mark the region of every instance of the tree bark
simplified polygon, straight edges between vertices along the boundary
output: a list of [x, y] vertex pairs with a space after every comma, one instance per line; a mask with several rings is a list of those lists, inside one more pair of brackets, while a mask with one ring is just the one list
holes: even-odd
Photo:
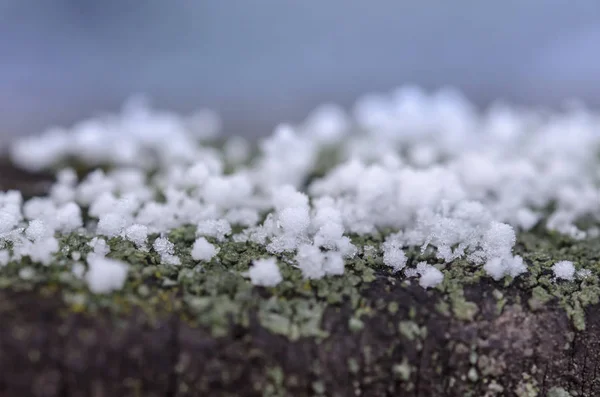
[[[373, 282], [361, 292], [366, 302], [376, 308], [376, 312], [362, 317], [351, 326], [353, 311], [347, 303], [330, 307], [323, 317], [322, 328], [330, 335], [323, 339], [304, 338], [294, 341], [266, 330], [251, 312], [248, 326], [232, 325], [226, 335], [214, 338], [208, 330], [188, 325], [177, 310], [154, 319], [137, 310], [125, 316], [116, 316], [106, 312], [92, 314], [67, 312], [59, 294], [44, 294], [39, 290], [20, 292], [5, 290], [0, 292], [0, 396], [277, 396], [281, 395], [308, 396], [543, 396], [552, 395], [595, 396], [600, 394], [600, 382], [597, 377], [600, 348], [600, 319], [597, 305], [587, 307], [586, 331], [576, 332], [562, 309], [552, 302], [534, 310], [518, 303], [521, 292], [515, 285], [503, 291], [507, 302], [500, 312], [491, 283], [483, 282], [465, 289], [468, 299], [478, 303], [479, 311], [471, 321], [461, 320], [433, 306], [439, 299], [438, 292], [426, 291], [417, 286], [404, 287], [382, 278]], [[397, 303], [397, 310], [389, 310], [391, 302]]]

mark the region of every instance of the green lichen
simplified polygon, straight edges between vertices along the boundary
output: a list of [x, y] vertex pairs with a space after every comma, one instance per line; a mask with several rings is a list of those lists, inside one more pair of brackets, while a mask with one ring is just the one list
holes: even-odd
[[571, 395], [568, 391], [561, 387], [552, 387], [548, 392], [548, 397], [570, 397]]
[[392, 372], [396, 378], [406, 382], [406, 381], [410, 380], [410, 376], [413, 369], [409, 363], [408, 358], [404, 357], [401, 363], [393, 365], [392, 370]]
[[400, 333], [409, 340], [413, 341], [421, 336], [422, 332], [418, 324], [412, 321], [400, 321], [398, 328]]
[[[399, 302], [385, 300], [369, 301], [362, 294], [374, 280], [384, 280], [387, 292], [397, 288], [414, 288], [414, 282], [406, 282], [402, 273], [394, 273], [382, 263], [381, 244], [392, 230], [379, 231], [367, 236], [351, 235], [351, 240], [359, 249], [359, 254], [347, 260], [345, 275], [306, 281], [299, 270], [289, 264], [294, 253], [278, 255], [284, 282], [272, 288], [254, 287], [244, 275], [255, 259], [271, 256], [262, 245], [246, 242], [208, 240], [220, 247], [218, 255], [209, 262], [198, 262], [191, 258], [191, 246], [196, 238], [195, 225], [186, 225], [171, 231], [168, 236], [181, 260], [180, 266], [165, 265], [153, 250], [139, 250], [132, 243], [121, 238], [109, 238], [110, 257], [130, 263], [129, 278], [121, 291], [105, 295], [94, 295], [89, 292], [84, 281], [74, 276], [72, 269], [74, 264], [73, 253], [78, 252], [82, 258], [78, 261], [85, 266], [85, 257], [91, 250], [89, 243], [91, 235], [72, 233], [59, 238], [60, 249], [51, 267], [36, 264], [26, 257], [19, 262], [11, 262], [0, 271], [0, 288], [31, 289], [41, 285], [46, 291], [60, 291], [70, 310], [77, 312], [93, 312], [102, 308], [125, 314], [136, 307], [155, 317], [164, 312], [177, 312], [191, 325], [207, 327], [217, 337], [227, 333], [232, 323], [246, 326], [254, 312], [260, 324], [273, 333], [295, 340], [305, 337], [326, 338], [327, 334], [321, 327], [328, 310], [350, 305], [352, 313], [348, 320], [348, 330], [360, 333], [371, 316], [383, 311], [393, 317], [399, 334], [410, 340], [422, 339], [426, 329], [420, 325], [419, 305], [404, 306]], [[487, 277], [481, 266], [458, 260], [448, 264], [441, 264], [432, 250], [406, 249], [409, 267], [422, 260], [438, 265], [444, 273], [444, 281], [436, 289], [426, 291], [433, 298], [436, 312], [463, 321], [475, 321], [480, 310], [477, 303], [468, 299], [467, 289], [481, 282], [483, 277], [495, 285], [491, 293], [496, 301], [496, 314], [501, 314], [505, 305], [517, 303], [520, 298], [506, 292], [515, 284], [525, 292], [524, 299], [531, 310], [543, 310], [551, 304], [562, 308], [577, 330], [585, 330], [585, 308], [600, 301], [600, 239], [574, 240], [556, 233], [537, 229], [518, 235], [515, 253], [521, 255], [528, 265], [528, 272], [513, 280], [509, 278], [495, 283]], [[570, 281], [555, 281], [550, 267], [558, 260], [573, 260], [578, 269], [587, 269], [592, 272], [587, 278]], [[24, 266], [32, 269], [31, 278], [24, 280], [18, 274]], [[149, 237], [149, 247], [158, 235]]]

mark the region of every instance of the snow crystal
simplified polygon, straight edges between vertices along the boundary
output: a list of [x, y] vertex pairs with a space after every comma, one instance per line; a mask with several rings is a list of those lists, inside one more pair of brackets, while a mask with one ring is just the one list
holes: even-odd
[[248, 272], [252, 284], [260, 286], [270, 287], [275, 286], [283, 280], [275, 258], [266, 258], [262, 259], [254, 260]]
[[197, 226], [196, 234], [200, 236], [213, 237], [220, 241], [223, 241], [227, 235], [231, 234], [232, 229], [228, 221], [223, 219], [215, 220], [212, 219], [199, 222]]
[[9, 263], [10, 259], [10, 253], [8, 250], [4, 249], [0, 249], [0, 267], [6, 266]]
[[58, 252], [59, 248], [59, 244], [57, 239], [53, 237], [48, 237], [36, 241], [30, 246], [28, 254], [32, 261], [40, 263], [44, 265], [48, 265], [52, 262], [54, 253]]
[[135, 224], [126, 228], [124, 232], [125, 238], [134, 243], [138, 247], [145, 247], [147, 241], [148, 231], [147, 226], [139, 224]]
[[174, 244], [164, 237], [159, 237], [154, 241], [153, 246], [154, 250], [159, 254], [163, 263], [169, 265], [178, 265], [181, 263], [180, 258], [175, 255], [175, 248]]
[[194, 260], [201, 261], [210, 261], [218, 252], [217, 248], [203, 237], [199, 237], [201, 238], [196, 239], [192, 247], [191, 255]]
[[30, 221], [28, 226], [25, 232], [26, 237], [33, 241], [37, 241], [49, 235], [49, 230], [46, 225], [42, 220], [38, 219], [33, 219], [35, 220]]
[[331, 251], [324, 254], [323, 269], [327, 275], [342, 275], [344, 272], [344, 260], [342, 254], [339, 252]]
[[82, 226], [83, 224], [80, 207], [74, 202], [68, 202], [56, 210], [55, 219], [55, 225], [54, 225], [57, 230], [65, 233], [69, 233]]
[[110, 254], [110, 248], [106, 242], [103, 238], [95, 237], [87, 244], [94, 249], [92, 253], [88, 254], [88, 259], [90, 256], [101, 257], [105, 257], [109, 252]]
[[313, 245], [304, 244], [297, 248], [297, 253], [295, 257], [296, 262], [304, 277], [308, 279], [318, 279], [323, 277], [326, 273], [324, 266], [324, 260], [323, 255], [320, 249]]
[[127, 220], [119, 213], [107, 213], [109, 214], [102, 215], [99, 220], [97, 229], [97, 233], [104, 236], [110, 237], [114, 237], [119, 235], [123, 231], [127, 224]]
[[385, 265], [391, 267], [395, 273], [396, 272], [402, 270], [405, 266], [407, 261], [407, 257], [401, 247], [400, 243], [393, 237], [387, 239], [383, 244], [383, 261]]
[[443, 281], [444, 276], [442, 272], [434, 266], [427, 264], [417, 264], [417, 271], [420, 275], [419, 284], [422, 287], [426, 289], [431, 287], [435, 287]]
[[576, 272], [578, 278], [585, 279], [591, 277], [592, 273], [592, 271], [588, 269], [581, 269]]
[[31, 267], [24, 267], [19, 270], [19, 277], [24, 280], [30, 280], [34, 278], [36, 274], [35, 269], [34, 269]]
[[100, 257], [95, 257], [91, 258], [88, 258], [88, 270], [85, 275], [85, 279], [90, 290], [95, 293], [108, 293], [122, 288], [127, 278], [128, 268], [127, 264], [117, 260]]
[[72, 272], [74, 276], [78, 279], [82, 279], [84, 277], [86, 270], [86, 268], [82, 263], [78, 262], [74, 262], [72, 266]]
[[575, 268], [573, 262], [564, 260], [566, 261], [560, 261], [554, 264], [552, 267], [553, 272], [556, 279], [561, 279], [571, 281], [574, 279], [575, 273]]

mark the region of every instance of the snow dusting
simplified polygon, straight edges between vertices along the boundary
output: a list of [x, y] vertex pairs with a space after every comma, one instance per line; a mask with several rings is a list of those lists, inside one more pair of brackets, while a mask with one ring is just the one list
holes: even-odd
[[[62, 235], [77, 233], [92, 238], [90, 254], [77, 254], [75, 274], [84, 278], [92, 292], [105, 293], [120, 289], [128, 276], [127, 264], [111, 259], [106, 241], [117, 236], [133, 243], [137, 249], [156, 252], [163, 265], [181, 266], [181, 253], [169, 239], [169, 233], [178, 227], [193, 225], [196, 236], [187, 253], [200, 264], [218, 260], [219, 244], [230, 241], [262, 245], [272, 257], [254, 260], [247, 274], [254, 285], [270, 287], [283, 281], [279, 266], [296, 267], [307, 280], [344, 274], [345, 259], [360, 255], [380, 258], [399, 278], [417, 278], [422, 288], [433, 288], [444, 281], [444, 270], [460, 259], [482, 268], [494, 281], [527, 273], [527, 263], [513, 252], [517, 232], [541, 227], [578, 239], [599, 234], [597, 230], [583, 228], [576, 222], [583, 217], [598, 219], [600, 211], [598, 160], [600, 115], [577, 106], [551, 112], [498, 103], [481, 112], [454, 90], [446, 89], [429, 94], [415, 87], [404, 87], [390, 93], [364, 96], [349, 113], [334, 105], [325, 105], [312, 112], [302, 124], [281, 124], [253, 150], [252, 143], [240, 137], [223, 138], [223, 145], [214, 145], [221, 122], [214, 113], [204, 110], [187, 117], [152, 109], [137, 98], [126, 105], [121, 113], [83, 121], [69, 128], [57, 128], [14, 142], [10, 152], [13, 163], [28, 170], [59, 169], [49, 195], [25, 200], [18, 191], [0, 192], [0, 267], [26, 256], [36, 263], [51, 265]], [[572, 262], [560, 261], [552, 267], [556, 279], [571, 281], [588, 273], [577, 272]], [[381, 248], [355, 246], [352, 237], [383, 234]], [[433, 254], [436, 263], [409, 263], [407, 249]], [[73, 168], [58, 168], [69, 160], [97, 169], [80, 178]], [[20, 276], [28, 279], [35, 275], [26, 267]]]

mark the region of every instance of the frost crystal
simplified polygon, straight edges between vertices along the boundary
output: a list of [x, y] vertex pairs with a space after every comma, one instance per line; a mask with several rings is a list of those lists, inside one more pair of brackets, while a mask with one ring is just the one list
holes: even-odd
[[201, 261], [210, 261], [218, 252], [217, 248], [203, 237], [199, 237], [194, 243], [192, 248], [191, 255], [194, 260]]
[[417, 265], [416, 272], [420, 275], [419, 284], [420, 286], [426, 289], [431, 287], [435, 287], [443, 281], [444, 276], [442, 272], [434, 266], [422, 262]]
[[[112, 291], [121, 289], [124, 284], [127, 277], [128, 265], [122, 262], [116, 260], [100, 257], [94, 257], [90, 259], [88, 257], [88, 270], [85, 275], [85, 279], [91, 291], [95, 293], [108, 293]], [[74, 270], [77, 274], [80, 270]]]
[[283, 280], [275, 258], [267, 258], [263, 259], [254, 260], [248, 272], [252, 284], [260, 286], [270, 287], [275, 286]]
[[551, 266], [554, 273], [555, 278], [560, 279], [571, 281], [574, 279], [575, 273], [575, 268], [573, 262], [569, 261], [560, 261]]

